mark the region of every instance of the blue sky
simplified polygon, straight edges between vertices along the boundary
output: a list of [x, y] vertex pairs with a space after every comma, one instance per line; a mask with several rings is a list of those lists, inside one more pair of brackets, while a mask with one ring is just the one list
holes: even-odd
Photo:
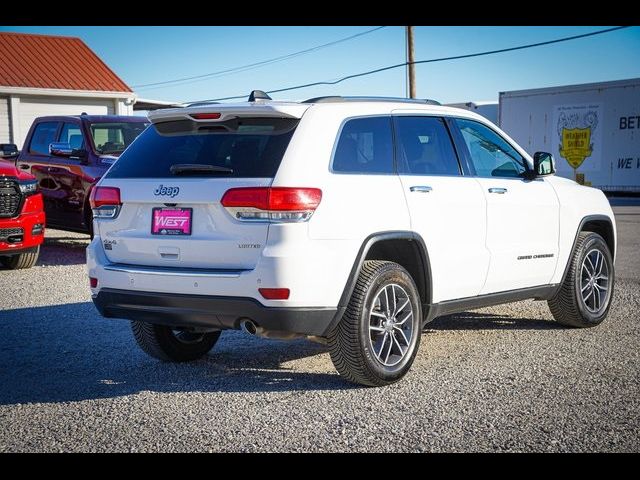
[[[130, 86], [208, 73], [260, 61], [334, 41], [373, 28], [340, 26], [314, 27], [0, 27], [7, 31], [79, 36]], [[512, 90], [640, 77], [640, 26], [560, 44], [477, 58], [416, 66], [418, 97], [436, 99], [442, 102], [497, 100], [498, 92]], [[350, 74], [403, 62], [405, 58], [404, 27], [390, 26], [355, 39], [289, 60], [238, 73], [159, 88], [133, 88], [140, 97], [177, 101], [193, 101], [248, 93], [253, 89], [268, 90], [321, 80], [329, 80]], [[463, 54], [549, 40], [599, 30], [607, 27], [415, 27], [415, 60]], [[323, 95], [372, 95], [405, 96], [405, 78], [404, 67], [331, 86], [315, 87], [272, 95], [274, 98], [298, 100]]]

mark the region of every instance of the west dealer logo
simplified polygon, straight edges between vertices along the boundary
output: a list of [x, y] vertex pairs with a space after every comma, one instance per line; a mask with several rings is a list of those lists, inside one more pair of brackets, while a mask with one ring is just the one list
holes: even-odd
[[161, 185], [153, 191], [154, 195], [159, 196], [168, 196], [172, 198], [178, 195], [180, 190], [179, 187], [172, 187]]
[[167, 216], [161, 217], [156, 219], [155, 224], [158, 228], [164, 227], [169, 228], [183, 228], [188, 227], [189, 220], [187, 217], [179, 216]]

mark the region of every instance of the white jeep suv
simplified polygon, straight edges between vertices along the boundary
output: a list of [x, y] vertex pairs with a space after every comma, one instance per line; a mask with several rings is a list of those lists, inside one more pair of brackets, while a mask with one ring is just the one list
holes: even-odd
[[553, 175], [556, 169], [550, 154], [539, 152], [532, 158], [493, 123], [469, 111], [439, 106], [436, 102], [395, 99], [324, 97], [298, 103], [273, 101], [262, 92], [254, 91], [247, 103], [209, 104], [151, 112], [152, 124], [134, 141], [91, 192], [95, 236], [86, 253], [93, 301], [103, 316], [130, 319], [137, 342], [146, 353], [166, 361], [189, 361], [205, 356], [225, 329], [242, 329], [251, 334], [274, 338], [306, 337], [327, 342], [335, 368], [349, 381], [367, 385], [386, 385], [403, 377], [414, 360], [424, 324], [439, 316], [476, 308], [533, 298], [548, 301], [552, 316], [561, 324], [574, 327], [595, 327], [607, 316], [613, 292], [616, 231], [613, 213], [602, 192]]

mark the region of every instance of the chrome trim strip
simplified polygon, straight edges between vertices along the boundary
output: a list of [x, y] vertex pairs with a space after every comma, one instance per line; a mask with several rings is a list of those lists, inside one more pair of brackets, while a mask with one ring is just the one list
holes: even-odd
[[185, 268], [167, 267], [162, 267], [140, 266], [115, 263], [117, 264], [109, 264], [104, 266], [104, 270], [124, 273], [173, 276], [229, 278], [237, 278], [244, 272], [250, 270], [236, 270], [214, 269]]

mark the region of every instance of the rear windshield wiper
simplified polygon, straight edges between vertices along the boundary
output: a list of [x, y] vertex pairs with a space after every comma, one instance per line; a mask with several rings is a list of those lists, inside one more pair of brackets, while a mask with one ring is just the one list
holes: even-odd
[[226, 167], [207, 164], [175, 164], [170, 167], [170, 172], [175, 175], [186, 174], [205, 174], [224, 173], [231, 174], [235, 171], [233, 169]]

